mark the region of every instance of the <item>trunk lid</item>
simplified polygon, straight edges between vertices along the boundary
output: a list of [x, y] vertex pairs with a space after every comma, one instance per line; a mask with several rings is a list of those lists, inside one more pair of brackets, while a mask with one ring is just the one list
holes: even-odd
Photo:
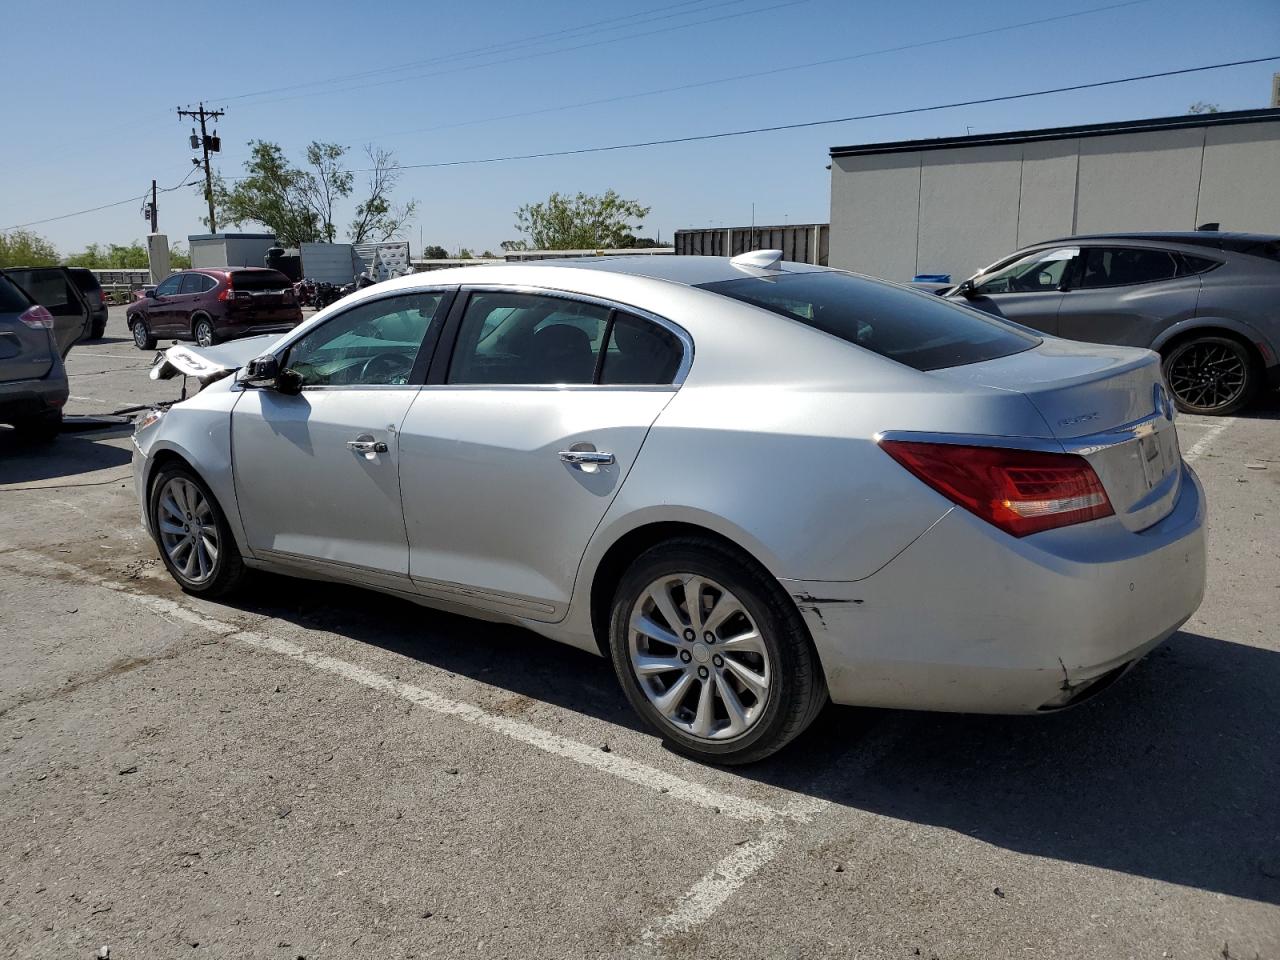
[[1172, 402], [1163, 381], [1159, 356], [1148, 350], [1046, 338], [1038, 348], [986, 362], [936, 371], [934, 375], [964, 383], [1023, 393], [1043, 416], [1050, 431], [1067, 452], [1077, 453], [1088, 459], [1106, 489], [1115, 512], [1128, 529], [1139, 531], [1159, 521], [1172, 510], [1180, 489], [1182, 470]]

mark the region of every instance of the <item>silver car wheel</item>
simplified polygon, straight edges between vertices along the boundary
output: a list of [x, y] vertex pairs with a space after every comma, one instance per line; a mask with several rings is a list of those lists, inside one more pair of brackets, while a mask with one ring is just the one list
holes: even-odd
[[144, 321], [138, 320], [134, 322], [132, 329], [133, 338], [136, 346], [140, 349], [146, 349], [146, 344], [148, 337], [148, 332]]
[[157, 501], [156, 523], [162, 546], [172, 566], [186, 580], [193, 584], [203, 583], [213, 576], [220, 551], [220, 535], [211, 504], [195, 484], [181, 477], [174, 477], [165, 484]]
[[725, 740], [743, 735], [759, 721], [767, 705], [772, 673], [769, 651], [754, 620], [737, 597], [716, 582], [694, 574], [671, 574], [649, 584], [631, 610], [628, 647], [631, 665], [641, 690], [666, 723], [685, 734], [705, 740]]
[[208, 347], [213, 345], [214, 335], [213, 327], [211, 321], [204, 319], [197, 322], [195, 329], [195, 336], [198, 344], [203, 347]]

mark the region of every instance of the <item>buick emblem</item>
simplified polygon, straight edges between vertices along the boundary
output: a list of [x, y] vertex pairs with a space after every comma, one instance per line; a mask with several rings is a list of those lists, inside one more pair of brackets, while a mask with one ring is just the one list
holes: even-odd
[[1174, 420], [1175, 409], [1173, 404], [1166, 389], [1162, 383], [1157, 382], [1153, 388], [1153, 395], [1155, 412], [1171, 422]]

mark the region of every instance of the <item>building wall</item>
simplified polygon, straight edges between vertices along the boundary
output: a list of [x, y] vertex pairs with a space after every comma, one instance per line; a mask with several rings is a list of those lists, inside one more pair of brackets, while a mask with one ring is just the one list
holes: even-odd
[[1205, 222], [1220, 221], [1224, 230], [1280, 234], [1280, 120], [1222, 126], [1150, 131], [1045, 141], [839, 157], [832, 158], [830, 265], [903, 282], [920, 273], [949, 273], [958, 280], [1023, 245], [1077, 233], [1153, 230], [1190, 230]]

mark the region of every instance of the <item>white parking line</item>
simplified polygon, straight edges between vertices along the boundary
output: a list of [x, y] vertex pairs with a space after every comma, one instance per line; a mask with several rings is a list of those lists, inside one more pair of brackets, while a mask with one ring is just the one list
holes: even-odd
[[1223, 418], [1220, 422], [1209, 428], [1205, 434], [1184, 454], [1183, 459], [1190, 464], [1203, 455], [1220, 435], [1237, 422], [1237, 418]]
[[368, 669], [310, 650], [285, 640], [246, 630], [194, 611], [173, 600], [142, 593], [69, 563], [28, 551], [15, 551], [0, 557], [0, 565], [27, 573], [42, 569], [55, 570], [82, 582], [106, 588], [135, 601], [158, 614], [200, 627], [231, 641], [282, 655], [373, 689], [392, 694], [433, 713], [457, 719], [671, 797], [709, 809], [735, 820], [769, 822], [784, 818], [805, 819], [809, 815], [804, 808], [781, 809], [703, 786], [629, 758], [542, 729], [529, 723], [490, 713], [469, 703], [454, 700], [414, 685], [389, 678]]

